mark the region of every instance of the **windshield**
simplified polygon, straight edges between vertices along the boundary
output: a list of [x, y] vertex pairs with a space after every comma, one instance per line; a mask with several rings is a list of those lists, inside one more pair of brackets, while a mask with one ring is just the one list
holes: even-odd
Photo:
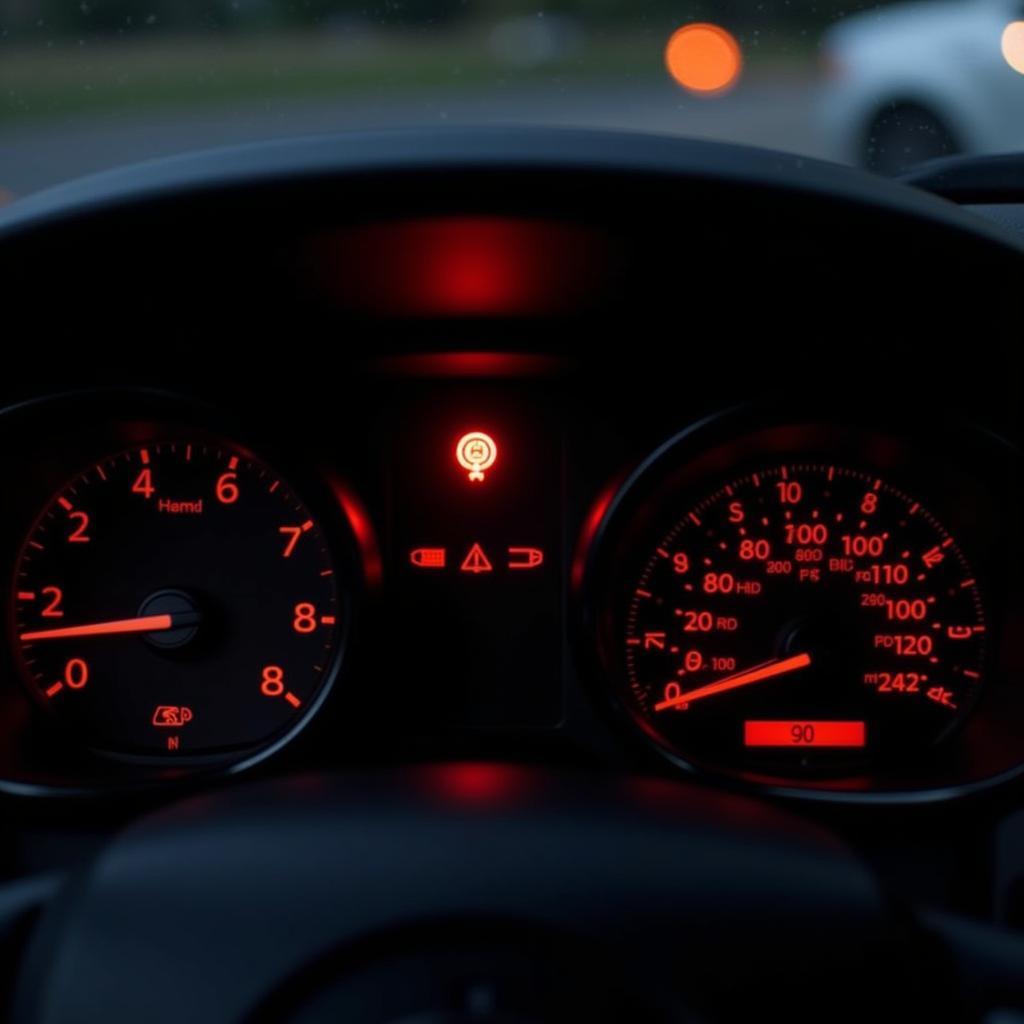
[[312, 133], [385, 127], [523, 123], [638, 130], [747, 143], [860, 165], [883, 174], [898, 174], [921, 161], [949, 154], [1013, 150], [1024, 143], [1024, 6], [1015, 0], [913, 0], [861, 8], [841, 0], [565, 0], [539, 5], [529, 0], [29, 0], [0, 0], [0, 187], [7, 198], [108, 167], [198, 148]]

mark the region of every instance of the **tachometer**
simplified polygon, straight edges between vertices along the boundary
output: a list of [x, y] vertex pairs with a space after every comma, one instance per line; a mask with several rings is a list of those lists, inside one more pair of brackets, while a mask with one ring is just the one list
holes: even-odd
[[87, 746], [115, 753], [181, 757], [216, 754], [267, 744], [302, 721], [321, 696], [337, 665], [347, 607], [327, 541], [316, 518], [275, 471], [230, 443], [185, 440], [141, 446], [95, 462], [68, 483], [41, 513], [21, 549], [14, 582], [13, 623], [18, 660], [30, 691]]
[[986, 622], [978, 579], [955, 539], [921, 501], [878, 476], [836, 464], [792, 462], [772, 465], [724, 483], [679, 512], [677, 522], [639, 555], [639, 570], [629, 584], [621, 638], [625, 702], [635, 718], [660, 745], [676, 756], [746, 767], [806, 772], [843, 770], [874, 757], [910, 755], [940, 741], [967, 715], [983, 682]]

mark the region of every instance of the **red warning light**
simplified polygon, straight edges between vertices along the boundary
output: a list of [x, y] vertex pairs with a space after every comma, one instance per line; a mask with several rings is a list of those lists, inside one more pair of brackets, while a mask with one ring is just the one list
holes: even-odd
[[530, 547], [508, 547], [508, 570], [530, 570], [538, 567], [543, 563], [544, 555], [541, 549]]
[[428, 569], [443, 569], [446, 565], [446, 549], [442, 547], [414, 548], [410, 553], [410, 563], [416, 567]]
[[479, 543], [475, 543], [469, 551], [461, 565], [461, 571], [474, 574], [484, 573], [493, 571], [493, 566]]
[[154, 711], [151, 721], [154, 727], [181, 727], [189, 723], [194, 717], [191, 707], [181, 706], [158, 705]]
[[478, 482], [485, 479], [484, 471], [489, 469], [494, 465], [497, 455], [497, 445], [491, 436], [481, 431], [473, 431], [463, 435], [456, 444], [456, 458], [460, 466], [468, 472], [468, 480]]

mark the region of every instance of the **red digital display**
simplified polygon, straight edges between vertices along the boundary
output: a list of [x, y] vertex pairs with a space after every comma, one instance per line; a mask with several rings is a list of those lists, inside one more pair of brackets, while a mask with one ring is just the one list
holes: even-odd
[[863, 748], [866, 744], [866, 729], [864, 721], [749, 721], [744, 722], [744, 744], [748, 747], [808, 747]]

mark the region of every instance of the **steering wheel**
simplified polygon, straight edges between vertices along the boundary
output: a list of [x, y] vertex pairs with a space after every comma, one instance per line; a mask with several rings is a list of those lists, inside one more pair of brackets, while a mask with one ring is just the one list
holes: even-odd
[[783, 1016], [793, 1021], [864, 1020], [870, 1016], [954, 1019], [983, 1007], [1024, 1005], [1024, 941], [982, 926], [919, 913], [889, 901], [866, 867], [834, 836], [766, 803], [679, 783], [619, 778], [605, 781], [495, 764], [428, 765], [367, 777], [300, 776], [195, 796], [132, 824], [78, 876], [55, 888], [33, 929], [16, 989], [15, 1023], [54, 1024], [101, 1020], [164, 1022], [366, 1022], [721, 1021]]

